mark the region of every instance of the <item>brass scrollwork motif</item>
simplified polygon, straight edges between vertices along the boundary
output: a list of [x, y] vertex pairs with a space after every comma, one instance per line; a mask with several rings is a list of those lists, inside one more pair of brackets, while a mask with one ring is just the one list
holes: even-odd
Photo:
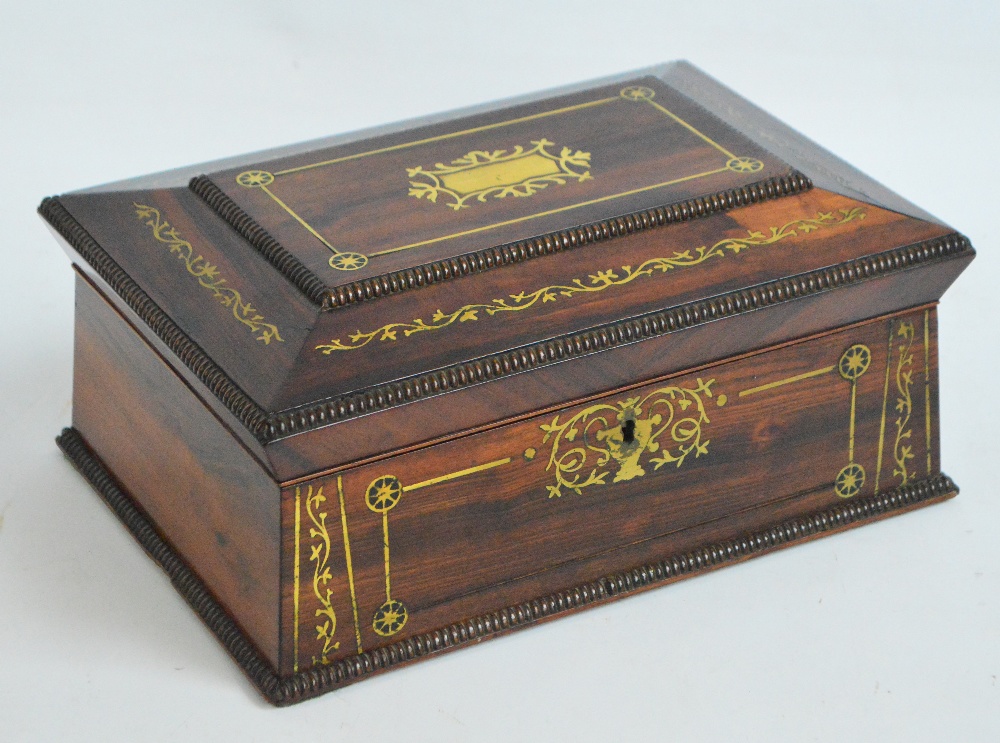
[[914, 477], [914, 473], [909, 470], [907, 463], [914, 458], [913, 446], [910, 442], [912, 435], [910, 424], [912, 412], [913, 358], [912, 347], [915, 335], [915, 328], [913, 322], [901, 322], [896, 336], [900, 340], [898, 347], [898, 354], [895, 372], [895, 382], [897, 390], [896, 407], [897, 417], [895, 421], [895, 438], [893, 450], [893, 458], [896, 465], [892, 475], [900, 477], [900, 486], [907, 485]]
[[196, 254], [191, 243], [181, 237], [175, 228], [163, 218], [159, 210], [153, 207], [133, 202], [133, 206], [139, 219], [152, 229], [153, 236], [159, 242], [168, 246], [171, 253], [177, 256], [185, 265], [187, 272], [198, 280], [199, 284], [206, 289], [223, 305], [230, 308], [235, 319], [257, 334], [256, 339], [266, 345], [274, 341], [283, 342], [278, 329], [275, 325], [265, 322], [262, 314], [248, 302], [244, 301], [240, 292], [226, 285], [228, 280], [221, 277], [218, 267], [211, 264], [200, 254]]
[[314, 570], [312, 582], [313, 592], [320, 605], [314, 613], [321, 623], [316, 625], [316, 640], [321, 643], [320, 655], [313, 658], [313, 663], [329, 664], [328, 654], [332, 651], [339, 649], [339, 642], [334, 640], [338, 620], [332, 605], [332, 591], [328, 586], [332, 578], [329, 563], [331, 552], [331, 539], [326, 523], [327, 513], [319, 510], [326, 501], [322, 486], [314, 490], [310, 485], [306, 495], [306, 513], [312, 525], [309, 530], [309, 539], [314, 540], [310, 546], [310, 561], [313, 565]]
[[430, 170], [419, 166], [406, 169], [410, 187], [410, 196], [436, 203], [439, 197], [449, 198], [447, 205], [456, 211], [468, 207], [470, 199], [485, 203], [487, 198], [528, 197], [552, 184], [564, 185], [570, 180], [581, 182], [591, 180], [590, 167], [590, 153], [563, 146], [558, 155], [550, 153], [547, 148], [556, 145], [545, 138], [530, 142], [534, 146], [528, 150], [519, 145], [512, 150], [472, 151], [448, 164], [437, 163]]
[[616, 402], [600, 403], [584, 408], [562, 423], [557, 415], [551, 422], [540, 427], [544, 434], [542, 443], [551, 445], [546, 471], [553, 471], [556, 484], [547, 486], [549, 497], [561, 497], [566, 490], [581, 494], [584, 488], [608, 482], [607, 478], [614, 471], [613, 483], [628, 481], [646, 474], [643, 464], [644, 455], [651, 455], [645, 464], [652, 464], [655, 471], [668, 464], [680, 467], [689, 456], [699, 457], [707, 454], [710, 440], [704, 437], [703, 427], [710, 421], [705, 403], [714, 397], [716, 406], [721, 407], [727, 403], [726, 395], [714, 395], [712, 389], [715, 379], [704, 381], [698, 378], [695, 387], [663, 386], [645, 395]]

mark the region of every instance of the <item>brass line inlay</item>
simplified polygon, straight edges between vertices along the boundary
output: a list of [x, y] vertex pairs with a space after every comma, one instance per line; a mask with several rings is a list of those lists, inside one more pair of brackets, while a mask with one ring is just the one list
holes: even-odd
[[925, 310], [924, 315], [924, 349], [925, 371], [925, 422], [926, 444], [927, 475], [931, 475], [932, 470], [931, 421], [931, 406], [929, 356], [929, 310]]
[[856, 384], [851, 384], [851, 391], [850, 423], [849, 428], [849, 461], [854, 462], [855, 437], [856, 423], [856, 394], [857, 388]]
[[385, 582], [387, 602], [391, 601], [390, 566], [390, 548], [388, 526], [388, 520], [387, 513], [383, 512], [382, 517], [384, 554], [385, 574]]
[[574, 279], [568, 284], [547, 286], [532, 291], [509, 295], [507, 299], [494, 298], [491, 302], [469, 304], [447, 313], [439, 309], [434, 313], [429, 322], [419, 318], [409, 322], [392, 322], [370, 331], [359, 330], [348, 337], [346, 342], [338, 338], [316, 346], [316, 350], [328, 355], [334, 352], [358, 350], [377, 339], [382, 342], [393, 342], [399, 340], [398, 333], [406, 337], [422, 332], [442, 330], [455, 324], [481, 320], [480, 313], [490, 316], [506, 313], [523, 311], [536, 306], [581, 294], [601, 292], [613, 287], [621, 287], [641, 278], [646, 278], [675, 269], [697, 266], [713, 258], [724, 258], [754, 247], [761, 247], [778, 243], [788, 238], [826, 228], [836, 227], [866, 217], [866, 212], [860, 207], [839, 209], [839, 215], [829, 212], [820, 212], [814, 217], [793, 220], [778, 227], [769, 227], [769, 233], [748, 230], [746, 237], [727, 237], [711, 245], [675, 252], [671, 257], [658, 257], [647, 260], [635, 268], [626, 265], [619, 269], [609, 268], [588, 276], [588, 281]]
[[371, 626], [373, 631], [380, 636], [388, 637], [400, 632], [409, 617], [407, 606], [403, 602], [392, 595], [391, 573], [391, 556], [388, 513], [399, 504], [402, 494], [501, 466], [512, 462], [511, 456], [450, 473], [406, 486], [394, 475], [383, 475], [374, 479], [366, 489], [365, 500], [367, 507], [373, 512], [381, 515], [382, 523], [383, 550], [386, 600], [374, 613]]
[[[360, 269], [368, 263], [370, 258], [415, 248], [607, 201], [729, 171], [740, 173], [756, 172], [763, 169], [763, 162], [754, 158], [737, 156], [667, 108], [654, 100], [655, 91], [645, 86], [632, 85], [621, 89], [619, 95], [441, 135], [273, 172], [258, 170], [243, 171], [236, 178], [237, 183], [247, 188], [259, 188], [332, 252], [329, 262], [332, 269], [348, 271]], [[368, 255], [354, 251], [341, 251], [322, 236], [268, 187], [278, 177], [312, 169], [452, 138], [611, 103], [617, 101], [648, 104], [711, 146], [727, 158], [723, 167], [562, 207], [414, 243], [372, 253]], [[508, 194], [526, 196], [538, 189], [539, 181], [530, 188], [523, 182], [517, 185], [508, 183]], [[563, 168], [562, 176], [586, 180], [590, 178], [589, 170], [585, 173]], [[458, 202], [454, 208], [461, 208], [465, 200], [461, 195], [451, 190]], [[425, 174], [432, 171], [415, 168], [408, 171], [411, 177], [419, 171]], [[576, 152], [586, 156], [589, 164], [589, 153]], [[556, 174], [549, 174], [548, 179], [556, 178]], [[437, 194], [443, 190], [431, 188]], [[446, 167], [439, 164], [438, 169]]]
[[619, 96], [613, 96], [602, 99], [495, 123], [458, 131], [392, 146], [364, 152], [289, 169], [274, 172], [274, 176], [280, 176], [378, 154], [390, 152], [411, 147], [480, 132], [555, 115], [592, 107], [619, 100]]
[[[824, 375], [836, 370], [841, 378], [850, 383], [850, 403], [848, 445], [848, 464], [839, 471], [834, 480], [834, 493], [841, 498], [850, 498], [858, 494], [864, 486], [866, 478], [865, 468], [855, 460], [857, 401], [857, 381], [869, 368], [872, 358], [870, 349], [865, 344], [854, 344], [842, 353], [837, 364], [784, 378], [738, 392], [738, 397], [744, 397]], [[881, 449], [879, 459], [879, 469], [881, 465]]]
[[257, 186], [294, 218], [314, 236], [335, 253], [341, 252], [335, 248], [303, 219], [286, 204], [265, 185]]
[[480, 465], [455, 472], [403, 487], [403, 492], [408, 492], [423, 488], [428, 486], [455, 479], [506, 464], [511, 463], [511, 457], [507, 457]]
[[346, 564], [352, 607], [357, 649], [359, 654], [363, 652], [360, 631], [359, 615], [353, 571], [352, 556], [351, 552], [342, 478], [338, 475], [337, 480], [338, 495], [341, 517]]
[[294, 589], [293, 600], [293, 671], [298, 672], [299, 644], [299, 614], [300, 592], [300, 532], [301, 528], [300, 505], [300, 490], [297, 486], [295, 493], [295, 517], [293, 585]]
[[892, 351], [893, 322], [889, 321], [886, 361], [883, 401], [880, 426], [875, 487], [875, 493], [879, 492], [880, 479], [881, 475], [884, 450], [885, 428], [891, 363]]
[[239, 291], [227, 286], [227, 279], [221, 277], [218, 267], [211, 264], [200, 254], [196, 255], [192, 243], [183, 239], [174, 227], [162, 216], [160, 211], [153, 207], [133, 202], [137, 217], [152, 229], [153, 236], [159, 242], [169, 246], [169, 251], [183, 261], [187, 272], [198, 280], [200, 285], [211, 292], [213, 297], [226, 307], [230, 309], [234, 318], [256, 334], [256, 340], [268, 345], [273, 341], [283, 342], [278, 327], [268, 322], [250, 302], [246, 302]]
[[679, 124], [725, 155], [731, 161], [740, 159], [734, 154], [682, 119], [658, 103], [651, 97], [645, 99], [653, 106], [665, 114]]
[[872, 358], [870, 348], [863, 344], [853, 344], [841, 356], [837, 365], [839, 376], [850, 383], [850, 411], [848, 448], [849, 458], [848, 464], [837, 473], [834, 483], [834, 493], [841, 498], [850, 498], [858, 494], [864, 486], [866, 479], [865, 467], [855, 461], [856, 401], [858, 380], [869, 368]]
[[481, 227], [475, 228], [390, 249], [373, 253], [372, 257], [380, 256], [435, 243], [525, 221], [595, 204], [659, 188], [724, 172], [728, 168], [721, 168], [683, 177], [649, 186], [633, 189], [629, 191], [618, 193], [563, 207], [557, 208], [518, 218], [508, 220]]
[[837, 369], [836, 365], [829, 366], [775, 381], [755, 387], [740, 391], [737, 397], [743, 397], [782, 386], [829, 373]]

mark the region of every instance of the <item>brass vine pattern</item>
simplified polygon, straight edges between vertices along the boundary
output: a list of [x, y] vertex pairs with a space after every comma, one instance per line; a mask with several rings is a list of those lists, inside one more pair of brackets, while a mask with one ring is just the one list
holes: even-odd
[[[546, 486], [550, 498], [561, 497], [567, 490], [581, 495], [584, 488], [605, 483], [615, 467], [612, 483], [628, 481], [646, 474], [641, 461], [646, 452], [653, 455], [648, 461], [655, 471], [668, 464], [680, 467], [691, 454], [696, 458], [708, 454], [710, 440], [703, 438], [703, 425], [710, 423], [705, 402], [713, 397], [714, 378], [707, 381], [698, 378], [694, 387], [666, 386], [656, 389], [642, 397], [633, 397], [622, 401], [600, 403], [584, 408], [562, 423], [558, 414], [551, 422], [540, 427], [544, 434], [542, 445], [552, 442], [546, 470], [555, 473], [555, 484]], [[721, 407], [727, 403], [727, 395], [721, 394], [715, 397], [716, 406]]]
[[456, 324], [481, 320], [481, 315], [492, 316], [502, 313], [523, 311], [535, 306], [582, 294], [602, 292], [610, 288], [624, 286], [638, 279], [668, 272], [676, 268], [689, 268], [705, 262], [712, 258], [723, 258], [751, 248], [774, 244], [791, 237], [864, 219], [867, 214], [861, 207], [840, 210], [836, 215], [832, 212], [820, 212], [813, 218], [795, 220], [778, 227], [771, 227], [768, 232], [748, 231], [746, 237], [728, 237], [710, 246], [702, 246], [693, 250], [675, 251], [672, 256], [649, 259], [636, 267], [622, 266], [620, 270], [614, 269], [603, 270], [589, 276], [587, 280], [573, 279], [569, 284], [548, 286], [532, 291], [509, 295], [508, 299], [494, 299], [489, 303], [468, 304], [448, 313], [437, 309], [428, 321], [418, 318], [410, 322], [392, 322], [368, 332], [359, 330], [349, 336], [346, 342], [338, 338], [316, 346], [316, 350], [328, 355], [334, 352], [360, 349], [376, 339], [382, 342], [393, 342], [399, 340], [399, 334], [408, 337], [417, 333], [440, 330]]
[[183, 239], [174, 227], [163, 218], [159, 210], [153, 207], [133, 202], [137, 217], [152, 229], [154, 238], [159, 242], [169, 246], [169, 251], [183, 261], [189, 274], [197, 279], [200, 285], [211, 292], [220, 303], [231, 309], [234, 318], [249, 328], [256, 334], [256, 339], [268, 345], [273, 341], [284, 342], [276, 325], [265, 322], [264, 318], [252, 304], [244, 301], [239, 291], [227, 286], [227, 280], [219, 275], [219, 268], [209, 263], [201, 254], [196, 254], [191, 243]]
[[316, 625], [316, 640], [322, 644], [319, 657], [313, 656], [313, 663], [329, 664], [328, 654], [339, 648], [339, 643], [334, 640], [337, 622], [336, 614], [332, 606], [332, 591], [328, 586], [332, 578], [329, 566], [329, 561], [331, 554], [331, 539], [326, 525], [327, 513], [319, 510], [326, 501], [322, 486], [315, 490], [309, 485], [306, 498], [306, 513], [312, 525], [309, 530], [309, 538], [314, 541], [310, 546], [310, 561], [314, 567], [312, 584], [314, 594], [321, 605], [314, 613], [321, 623]]
[[912, 322], [901, 322], [897, 334], [899, 341], [897, 362], [895, 373], [895, 384], [898, 392], [896, 402], [895, 438], [893, 452], [895, 467], [892, 475], [900, 477], [900, 486], [904, 486], [914, 479], [915, 473], [909, 471], [907, 461], [914, 459], [913, 446], [910, 442], [912, 435], [910, 424], [912, 409], [911, 389], [913, 382], [913, 360], [912, 347], [916, 330]]
[[565, 185], [569, 179], [581, 182], [593, 179], [590, 173], [590, 153], [563, 147], [557, 156], [546, 149], [556, 145], [545, 138], [531, 141], [533, 147], [527, 150], [519, 144], [512, 150], [472, 151], [448, 164], [437, 163], [429, 171], [420, 166], [406, 169], [410, 187], [408, 195], [434, 203], [442, 196], [452, 199], [446, 204], [456, 211], [468, 207], [471, 199], [486, 203], [487, 198], [528, 197], [552, 184]]

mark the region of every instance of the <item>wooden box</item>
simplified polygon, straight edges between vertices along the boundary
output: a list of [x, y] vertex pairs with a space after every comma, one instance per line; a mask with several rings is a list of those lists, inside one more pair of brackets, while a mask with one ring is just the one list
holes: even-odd
[[966, 238], [864, 176], [683, 62], [485, 107], [46, 198], [39, 210], [66, 246], [77, 274], [73, 425], [59, 437], [60, 446], [172, 580], [268, 700], [287, 705], [399, 665], [782, 547], [948, 498], [958, 492], [939, 464], [936, 301], [975, 255]]

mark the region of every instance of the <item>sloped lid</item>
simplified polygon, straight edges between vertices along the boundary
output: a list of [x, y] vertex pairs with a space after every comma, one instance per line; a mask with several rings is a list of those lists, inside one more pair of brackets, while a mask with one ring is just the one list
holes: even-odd
[[789, 166], [767, 153], [652, 76], [641, 76], [624, 85], [617, 83], [390, 135], [211, 172], [196, 181], [193, 188], [221, 212], [247, 214], [343, 303], [343, 285], [572, 228], [740, 187], [790, 172]]
[[[971, 250], [959, 236], [736, 98], [688, 65], [671, 65], [435, 121], [142, 178], [46, 200], [40, 210], [98, 277], [122, 297], [189, 368], [261, 439], [283, 435], [274, 422], [283, 412], [340, 409], [351, 414], [351, 398], [404, 402], [391, 384], [483, 359], [478, 379], [442, 376], [424, 384], [427, 395], [520, 371], [507, 352], [550, 341], [545, 363], [596, 350], [585, 334], [654, 312], [927, 241], [945, 241], [936, 256]], [[330, 422], [330, 416], [316, 415], [315, 426]]]

